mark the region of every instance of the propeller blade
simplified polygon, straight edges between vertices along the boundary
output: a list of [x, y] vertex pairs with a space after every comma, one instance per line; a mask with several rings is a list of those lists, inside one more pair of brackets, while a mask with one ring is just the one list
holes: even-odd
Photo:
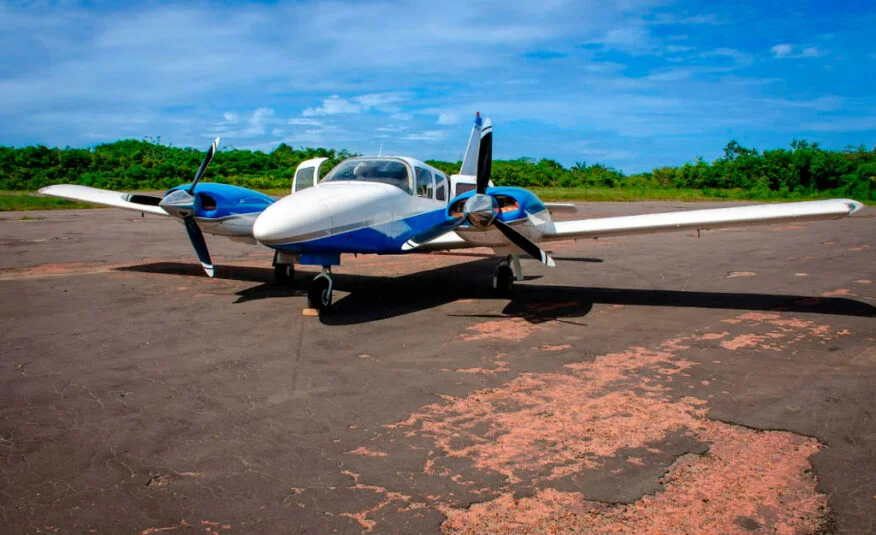
[[192, 215], [183, 219], [188, 234], [193, 247], [207, 275], [212, 278], [214, 275], [214, 270], [203, 234]]
[[492, 127], [491, 120], [488, 118], [484, 120], [481, 132], [480, 144], [478, 157], [477, 178], [477, 193], [481, 194], [485, 193], [490, 180], [492, 157]]
[[461, 217], [445, 221], [409, 239], [400, 247], [404, 251], [412, 250], [427, 242], [455, 229], [464, 223], [465, 218]]
[[218, 136], [213, 142], [199, 168], [196, 174], [192, 184], [188, 190], [188, 194], [193, 194], [195, 187], [205, 173], [207, 167], [213, 158], [218, 149], [220, 139]]
[[493, 223], [508, 239], [518, 247], [526, 252], [531, 256], [547, 266], [554, 267], [556, 262], [543, 250], [536, 244], [503, 221], [496, 219]]

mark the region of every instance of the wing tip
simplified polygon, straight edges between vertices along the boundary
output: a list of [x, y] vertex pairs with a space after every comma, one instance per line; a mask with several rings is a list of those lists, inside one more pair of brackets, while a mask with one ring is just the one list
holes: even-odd
[[862, 210], [865, 206], [865, 204], [851, 199], [843, 199], [849, 208], [849, 216], [857, 212]]
[[56, 184], [53, 185], [45, 186], [37, 190], [37, 193], [51, 195], [53, 191], [57, 190], [62, 185]]

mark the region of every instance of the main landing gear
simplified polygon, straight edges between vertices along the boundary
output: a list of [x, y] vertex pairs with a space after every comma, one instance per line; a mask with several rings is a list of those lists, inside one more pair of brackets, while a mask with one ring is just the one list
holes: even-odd
[[501, 262], [496, 268], [492, 277], [492, 290], [496, 296], [506, 298], [511, 296], [513, 287], [514, 280], [523, 280], [522, 270], [518, 255], [509, 255], [506, 259]]
[[332, 297], [333, 281], [331, 277], [331, 266], [323, 266], [321, 273], [314, 278], [309, 287], [308, 292], [308, 299], [310, 306], [322, 312], [328, 310], [332, 302]]

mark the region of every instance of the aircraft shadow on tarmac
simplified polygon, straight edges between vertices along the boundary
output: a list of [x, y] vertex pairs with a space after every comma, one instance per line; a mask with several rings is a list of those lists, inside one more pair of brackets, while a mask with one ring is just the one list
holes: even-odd
[[[595, 304], [608, 304], [763, 311], [780, 311], [866, 317], [876, 316], [876, 307], [863, 302], [841, 297], [821, 297], [773, 294], [581, 287], [575, 286], [532, 285], [527, 282], [541, 277], [531, 276], [515, 284], [512, 298], [499, 315], [465, 315], [471, 317], [520, 317], [530, 322], [561, 321], [576, 323], [572, 318], [581, 318], [587, 315]], [[397, 277], [336, 273], [334, 279], [335, 289], [348, 294], [335, 302], [331, 313], [320, 316], [320, 321], [327, 325], [350, 325], [382, 320], [432, 308], [463, 299], [498, 299], [491, 294], [489, 282], [496, 260], [492, 257]], [[262, 283], [256, 286], [238, 291], [236, 304], [260, 299], [304, 296], [312, 273], [297, 273], [294, 286], [278, 286], [273, 283], [273, 270], [269, 268], [226, 266], [217, 266], [215, 278]], [[118, 268], [125, 271], [203, 277], [200, 267], [193, 264], [164, 262]], [[577, 259], [578, 261], [601, 262], [601, 259]]]

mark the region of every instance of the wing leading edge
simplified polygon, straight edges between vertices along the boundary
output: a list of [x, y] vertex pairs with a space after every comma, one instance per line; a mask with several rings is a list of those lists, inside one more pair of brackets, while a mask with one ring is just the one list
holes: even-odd
[[543, 241], [554, 241], [581, 238], [592, 238], [677, 231], [696, 229], [711, 229], [766, 224], [837, 219], [851, 215], [862, 208], [864, 204], [848, 199], [834, 199], [828, 200], [709, 209], [675, 212], [554, 222], [552, 230], [548, 229], [543, 236]]
[[64, 184], [45, 187], [40, 189], [39, 193], [60, 198], [97, 204], [118, 208], [164, 216], [170, 215], [159, 206], [150, 204], [143, 204], [129, 201], [135, 196], [131, 194], [77, 185]]

